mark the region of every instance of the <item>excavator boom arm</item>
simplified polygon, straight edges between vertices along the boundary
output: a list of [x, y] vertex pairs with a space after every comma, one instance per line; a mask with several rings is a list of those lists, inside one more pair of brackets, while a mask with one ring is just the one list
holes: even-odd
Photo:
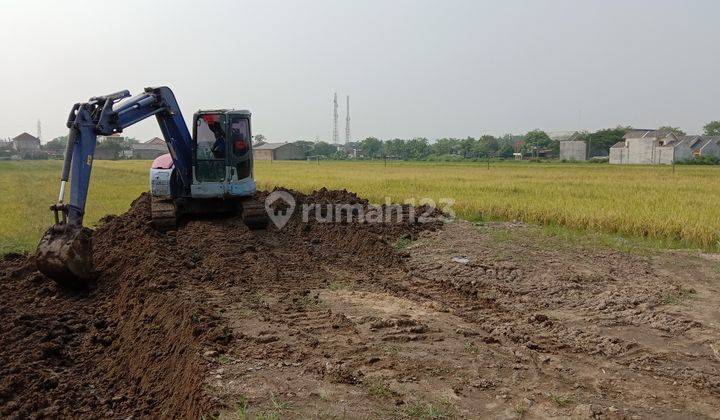
[[[173, 92], [166, 86], [156, 88], [146, 88], [144, 93], [131, 97], [127, 90], [107, 95], [90, 98], [89, 102], [76, 104], [72, 108], [67, 124], [70, 131], [61, 180], [60, 192], [57, 204], [52, 207], [56, 214], [56, 223], [63, 222], [67, 217], [67, 223], [74, 225], [82, 225], [96, 143], [98, 135], [110, 135], [122, 132], [127, 127], [152, 116], [156, 117], [183, 186], [188, 186], [191, 181], [191, 163], [192, 145], [191, 136]], [[64, 194], [68, 178], [72, 179], [69, 205], [64, 205]]]
[[[75, 104], [72, 108], [67, 123], [69, 134], [57, 203], [51, 206], [55, 216], [55, 224], [46, 231], [37, 248], [36, 261], [39, 270], [62, 285], [70, 286], [83, 285], [94, 277], [90, 230], [82, 226], [96, 144], [98, 135], [109, 135], [120, 133], [125, 128], [152, 116], [156, 117], [183, 187], [189, 189], [191, 179], [192, 139], [179, 107], [172, 91], [168, 87], [145, 88], [144, 93], [131, 97], [128, 90], [91, 98], [88, 102]], [[68, 179], [72, 179], [69, 203], [63, 202]]]

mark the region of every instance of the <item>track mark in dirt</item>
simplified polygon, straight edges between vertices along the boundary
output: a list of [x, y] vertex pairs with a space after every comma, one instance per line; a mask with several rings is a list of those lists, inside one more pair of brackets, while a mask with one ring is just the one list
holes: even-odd
[[[434, 414], [456, 417], [492, 416], [514, 418], [525, 416], [554, 417], [714, 417], [720, 404], [717, 374], [720, 367], [709, 345], [718, 339], [717, 327], [696, 314], [712, 312], [712, 299], [697, 291], [691, 298], [686, 291], [700, 281], [714, 282], [691, 271], [680, 277], [662, 266], [655, 257], [638, 257], [599, 247], [569, 251], [524, 239], [499, 244], [472, 224], [459, 221], [438, 231], [418, 232], [413, 243], [398, 253], [402, 263], [382, 266], [350, 258], [342, 252], [325, 255], [308, 273], [285, 272], [281, 283], [251, 285], [264, 304], [249, 301], [224, 314], [234, 331], [245, 333], [249, 340], [237, 343], [228, 350], [235, 355], [215, 379], [214, 388], [225, 402], [242, 401], [248, 413], [268, 413], [268, 400], [283, 401], [283, 416], [413, 417]], [[219, 300], [243, 300], [247, 290], [229, 291]], [[498, 224], [487, 229], [527, 229]], [[523, 257], [497, 259], [498, 253]], [[283, 264], [292, 264], [293, 256], [286, 254]], [[289, 242], [287, 250], [300, 246]]]

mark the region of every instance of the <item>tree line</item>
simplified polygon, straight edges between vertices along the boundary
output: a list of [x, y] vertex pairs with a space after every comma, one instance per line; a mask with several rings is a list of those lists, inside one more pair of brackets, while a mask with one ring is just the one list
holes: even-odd
[[[538, 156], [541, 151], [544, 156], [559, 157], [559, 141], [551, 139], [545, 131], [537, 129], [530, 131], [523, 135], [506, 134], [502, 136], [483, 135], [478, 137], [454, 138], [440, 138], [433, 142], [423, 137], [408, 139], [395, 138], [382, 140], [375, 137], [369, 137], [356, 144], [361, 157], [374, 159], [387, 158], [407, 160], [466, 160], [496, 158], [503, 159], [513, 158], [514, 153], [521, 153], [525, 156]], [[588, 146], [588, 157], [604, 157], [609, 155], [609, 149], [618, 142], [622, 141], [627, 130], [633, 128], [629, 126], [618, 126], [613, 128], [601, 129], [593, 132], [581, 131], [576, 133], [575, 139], [585, 141]], [[335, 145], [324, 142], [301, 141], [295, 141], [302, 149], [306, 157], [322, 156], [328, 158], [343, 159], [348, 157], [348, 152], [340, 150]], [[704, 126], [704, 135], [711, 136], [720, 135], [720, 120], [710, 122]], [[668, 125], [659, 128], [681, 136], [686, 134], [682, 129]]]
[[[559, 142], [550, 138], [547, 133], [541, 130], [533, 130], [523, 135], [506, 134], [502, 136], [483, 135], [478, 137], [454, 138], [440, 138], [433, 142], [423, 137], [408, 139], [397, 138], [382, 140], [375, 137], [369, 137], [356, 144], [360, 157], [375, 159], [386, 158], [406, 160], [439, 160], [443, 161], [488, 159], [489, 158], [508, 159], [513, 158], [514, 153], [521, 153], [526, 156], [559, 156]], [[591, 156], [607, 156], [610, 146], [621, 140], [627, 128], [619, 127], [611, 129], [600, 130], [593, 133], [579, 133], [580, 138], [589, 142]], [[340, 159], [347, 158], [348, 153], [331, 144], [325, 142], [295, 141], [301, 147], [307, 157], [319, 156]]]

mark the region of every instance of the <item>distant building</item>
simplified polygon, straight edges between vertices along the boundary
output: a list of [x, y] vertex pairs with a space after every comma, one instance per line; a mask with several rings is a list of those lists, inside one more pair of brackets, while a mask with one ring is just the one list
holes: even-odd
[[669, 131], [648, 129], [633, 129], [627, 131], [622, 141], [617, 143], [610, 148], [609, 163], [614, 164], [667, 164], [692, 159], [694, 152], [693, 146], [699, 148], [698, 136], [678, 136]]
[[132, 146], [132, 158], [137, 159], [154, 159], [159, 156], [168, 153], [168, 149], [165, 141], [160, 138], [156, 137], [144, 143], [134, 144]]
[[298, 145], [293, 143], [263, 143], [258, 145], [253, 146], [253, 156], [255, 160], [301, 160], [305, 158], [302, 148]]
[[13, 153], [20, 158], [25, 159], [33, 159], [38, 158], [45, 154], [41, 150], [40, 143], [41, 145], [40, 139], [25, 132], [11, 139]]
[[579, 132], [577, 131], [561, 131], [547, 132], [548, 137], [553, 140], [560, 142], [565, 141], [572, 140], [578, 136], [579, 136]]
[[11, 140], [14, 150], [20, 153], [29, 152], [39, 152], [41, 143], [39, 139], [31, 135], [24, 131], [23, 133], [15, 137]]
[[584, 161], [587, 160], [588, 153], [587, 152], [587, 142], [581, 139], [580, 133], [576, 132], [569, 136], [559, 140], [560, 160]]
[[714, 156], [720, 158], [720, 136], [704, 136], [694, 135], [692, 136], [683, 136], [682, 138], [687, 141], [689, 146], [692, 150], [693, 157]]

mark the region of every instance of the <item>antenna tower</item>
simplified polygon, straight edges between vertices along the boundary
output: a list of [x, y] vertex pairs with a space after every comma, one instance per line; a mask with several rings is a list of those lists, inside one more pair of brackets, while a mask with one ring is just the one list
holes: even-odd
[[332, 140], [333, 144], [337, 144], [338, 142], [338, 110], [337, 93], [334, 94], [333, 107], [333, 135]]
[[346, 97], [346, 115], [345, 136], [345, 142], [346, 144], [350, 143], [351, 139], [350, 128], [350, 97], [348, 94]]

